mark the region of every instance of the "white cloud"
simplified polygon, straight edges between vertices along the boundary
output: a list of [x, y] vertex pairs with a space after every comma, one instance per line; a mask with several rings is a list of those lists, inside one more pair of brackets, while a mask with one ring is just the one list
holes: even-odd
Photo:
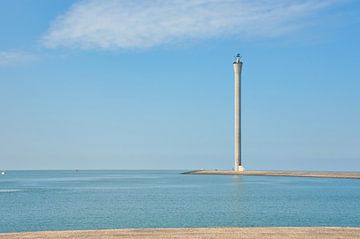
[[36, 58], [34, 55], [27, 53], [16, 51], [2, 51], [4, 52], [0, 52], [0, 66], [9, 65], [14, 65], [30, 61], [34, 60]]
[[43, 39], [43, 44], [48, 47], [68, 47], [114, 49], [119, 48], [147, 48], [191, 39], [195, 40], [216, 37], [265, 37], [286, 34], [301, 26], [314, 15], [325, 8], [335, 4], [338, 0], [203, 0], [98, 0], [82, 0], [73, 5], [66, 13], [56, 19]]

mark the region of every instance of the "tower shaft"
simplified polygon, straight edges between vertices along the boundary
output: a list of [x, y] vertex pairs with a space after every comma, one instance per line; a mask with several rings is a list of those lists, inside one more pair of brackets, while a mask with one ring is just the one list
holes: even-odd
[[240, 55], [237, 55], [235, 62], [233, 63], [235, 79], [235, 136], [235, 161], [234, 170], [237, 171], [243, 171], [244, 169], [242, 165], [241, 158], [241, 76], [242, 66], [243, 64], [240, 59]]

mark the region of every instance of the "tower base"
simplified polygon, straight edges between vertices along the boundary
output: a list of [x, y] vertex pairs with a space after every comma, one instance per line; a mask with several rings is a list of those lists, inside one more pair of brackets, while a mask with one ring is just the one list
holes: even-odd
[[237, 171], [245, 171], [245, 168], [241, 165], [237, 166], [238, 167], [234, 170]]

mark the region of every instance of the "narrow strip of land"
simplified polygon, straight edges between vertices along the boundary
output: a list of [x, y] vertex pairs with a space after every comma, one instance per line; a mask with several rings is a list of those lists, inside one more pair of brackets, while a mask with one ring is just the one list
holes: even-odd
[[311, 172], [289, 171], [233, 171], [213, 170], [198, 170], [194, 171], [190, 171], [183, 174], [194, 174], [217, 175], [235, 175], [258, 176], [281, 176], [302, 177], [307, 177], [330, 178], [341, 178], [356, 179], [360, 179], [360, 172]]
[[360, 232], [360, 227], [257, 227], [253, 228], [183, 228], [161, 229], [130, 229], [108, 230], [78, 231], [62, 231], [40, 232], [10, 233], [0, 233], [0, 239], [85, 239], [149, 239], [167, 239], [169, 238], [184, 239], [254, 239], [333, 239], [337, 238], [348, 239], [359, 238]]

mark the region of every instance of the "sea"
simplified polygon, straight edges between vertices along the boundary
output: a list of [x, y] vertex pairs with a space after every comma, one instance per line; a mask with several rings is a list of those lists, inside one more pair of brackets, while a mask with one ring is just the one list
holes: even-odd
[[71, 171], [7, 171], [5, 175], [0, 175], [0, 232], [99, 229], [132, 228], [226, 227], [301, 226], [360, 226], [360, 180], [356, 179], [307, 178], [301, 177], [239, 176], [203, 175], [185, 175], [178, 171], [137, 171], [111, 170], [93, 171], [73, 170]]

